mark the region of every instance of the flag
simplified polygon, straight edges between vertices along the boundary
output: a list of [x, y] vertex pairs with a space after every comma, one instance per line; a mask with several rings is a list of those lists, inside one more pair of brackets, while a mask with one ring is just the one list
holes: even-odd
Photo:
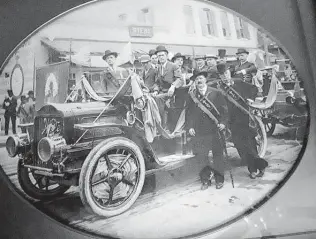
[[69, 62], [61, 62], [61, 63], [45, 66], [37, 69], [35, 74], [36, 80], [36, 110], [40, 109], [44, 105], [48, 103], [63, 103], [67, 97], [68, 81], [67, 82], [69, 71]]
[[121, 65], [130, 62], [132, 64], [134, 64], [135, 58], [134, 54], [133, 54], [131, 42], [128, 42], [119, 53], [119, 57], [118, 60], [117, 65]]

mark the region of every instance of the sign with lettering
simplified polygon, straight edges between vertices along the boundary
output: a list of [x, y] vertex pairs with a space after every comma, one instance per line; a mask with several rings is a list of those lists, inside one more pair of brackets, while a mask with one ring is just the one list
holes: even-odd
[[153, 27], [147, 26], [131, 26], [130, 25], [129, 30], [130, 37], [140, 37], [149, 38], [153, 37]]

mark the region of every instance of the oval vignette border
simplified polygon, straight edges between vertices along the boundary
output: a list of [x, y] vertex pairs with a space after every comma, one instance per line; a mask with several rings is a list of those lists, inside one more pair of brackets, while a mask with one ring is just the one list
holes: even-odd
[[[246, 17], [269, 32], [272, 37], [283, 44], [281, 45], [293, 59], [294, 64], [298, 70], [299, 74], [304, 79], [305, 90], [308, 99], [311, 104], [309, 110], [312, 119], [315, 119], [315, 105], [316, 100], [313, 92], [315, 89], [315, 82], [312, 80], [315, 75], [311, 66], [316, 64], [311, 64], [308, 58], [315, 63], [315, 57], [316, 53], [315, 48], [311, 49], [314, 54], [307, 53], [307, 47], [311, 47], [312, 40], [306, 37], [306, 28], [313, 32], [312, 25], [305, 26], [307, 20], [301, 19], [299, 15], [301, 9], [309, 10], [309, 16], [313, 15], [312, 9], [305, 6], [312, 3], [308, 0], [301, 1], [289, 0], [260, 0], [213, 0], [212, 2], [216, 3], [240, 14]], [[12, 184], [0, 167], [0, 209], [1, 215], [7, 215], [0, 218], [0, 224], [2, 228], [6, 228], [8, 232], [0, 231], [8, 238], [22, 238], [22, 236], [28, 238], [64, 238], [93, 238], [88, 233], [75, 229], [72, 227], [54, 221], [45, 214], [39, 211], [16, 192]], [[53, 22], [53, 18], [79, 5], [91, 2], [86, 0], [63, 0], [54, 1], [44, 0], [40, 1], [34, 0], [28, 0], [19, 5], [18, 1], [13, 0], [11, 1], [3, 1], [0, 5], [0, 15], [4, 20], [0, 20], [0, 31], [2, 36], [0, 40], [1, 45], [0, 52], [0, 64], [6, 65], [6, 59], [10, 58], [14, 50], [37, 29], [48, 22]], [[288, 181], [299, 164], [306, 148], [307, 144], [307, 139], [305, 139], [299, 157], [287, 175], [271, 193], [272, 196]], [[201, 236], [206, 233], [223, 228], [235, 222], [245, 215], [248, 215], [262, 205], [269, 198], [265, 197], [254, 208], [250, 209], [242, 216], [237, 216], [228, 222], [201, 234], [194, 236]], [[315, 138], [314, 120], [311, 120], [312, 127], [307, 126], [306, 130], [309, 130], [309, 141], [311, 137]], [[287, 39], [290, 33], [296, 33], [297, 39]], [[24, 222], [30, 218], [32, 218], [34, 226]], [[270, 6], [272, 12], [260, 11], [260, 9], [265, 9]], [[271, 13], [276, 11], [279, 13], [277, 16], [269, 17]], [[22, 229], [22, 231], [16, 231], [16, 224]], [[292, 22], [285, 21], [286, 17], [292, 19]], [[315, 38], [315, 31], [311, 34]], [[38, 224], [42, 225], [40, 231]], [[280, 31], [280, 25], [284, 29]], [[303, 28], [305, 28], [305, 38], [304, 32]], [[28, 18], [27, 22], [24, 18]]]

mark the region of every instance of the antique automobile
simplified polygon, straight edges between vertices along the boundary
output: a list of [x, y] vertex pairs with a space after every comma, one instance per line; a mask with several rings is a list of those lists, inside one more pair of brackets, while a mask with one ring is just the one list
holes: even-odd
[[[34, 124], [19, 125], [27, 129], [27, 133], [8, 137], [6, 145], [8, 154], [12, 157], [19, 156], [18, 167], [18, 180], [25, 193], [33, 198], [41, 200], [48, 200], [56, 198], [66, 192], [70, 186], [79, 186], [81, 200], [87, 209], [100, 216], [109, 217], [123, 213], [131, 207], [142, 191], [146, 175], [150, 174], [157, 170], [163, 170], [170, 164], [185, 160], [190, 160], [193, 156], [187, 142], [186, 132], [177, 119], [174, 125], [174, 133], [165, 135], [163, 131], [154, 136], [150, 141], [146, 132], [146, 123], [143, 119], [144, 113], [150, 110], [149, 105], [150, 97], [142, 91], [138, 83], [130, 78], [125, 82], [114, 96], [103, 102], [46, 104], [37, 113]], [[266, 151], [267, 141], [264, 127], [259, 117], [254, 116], [257, 122], [257, 138], [259, 154], [263, 157]], [[178, 114], [178, 119], [182, 118], [183, 103], [173, 106]], [[181, 89], [175, 93], [175, 99], [181, 95], [186, 93], [186, 89]], [[126, 90], [131, 86], [132, 92]], [[135, 97], [134, 88], [138, 92]]]
[[264, 123], [267, 135], [269, 136], [273, 135], [277, 124], [279, 124], [285, 127], [294, 128], [298, 130], [300, 128], [307, 123], [308, 117], [308, 111], [306, 99], [304, 92], [299, 85], [299, 82], [295, 82], [294, 88], [290, 89], [280, 87], [276, 93], [275, 97], [274, 102], [271, 106], [266, 109], [261, 111], [262, 119], [263, 123]]

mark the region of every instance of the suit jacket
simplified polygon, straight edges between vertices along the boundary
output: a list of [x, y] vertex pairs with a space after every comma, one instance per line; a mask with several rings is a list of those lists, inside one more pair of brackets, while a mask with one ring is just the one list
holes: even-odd
[[208, 66], [207, 69], [208, 76], [206, 77], [209, 79], [217, 79], [218, 77], [218, 73], [217, 66], [211, 66], [213, 67]]
[[127, 70], [123, 68], [117, 67], [112, 71], [110, 72], [105, 72], [104, 75], [102, 83], [103, 91], [107, 94], [115, 94], [129, 74]]
[[144, 70], [142, 71], [141, 76], [143, 80], [145, 85], [151, 91], [149, 92], [159, 91], [159, 88], [156, 82], [157, 70], [151, 66], [147, 72]]
[[[187, 129], [194, 128], [197, 136], [203, 136], [216, 133], [218, 129], [214, 121], [196, 105], [189, 95], [187, 105], [187, 121], [186, 119]], [[219, 122], [227, 126], [228, 116], [228, 109], [226, 100], [224, 96], [220, 90], [208, 86], [205, 96], [210, 102], [212, 102], [219, 112], [220, 114]], [[198, 94], [197, 88], [194, 93]]]
[[168, 61], [164, 69], [162, 69], [162, 65], [161, 64], [158, 68], [157, 77], [157, 82], [159, 86], [159, 89], [163, 92], [167, 92], [169, 88], [173, 85], [177, 88], [178, 88], [183, 85], [183, 81], [181, 78], [181, 69], [175, 64], [169, 61]]
[[[11, 99], [9, 98], [5, 99], [3, 103], [3, 109], [5, 109], [5, 114], [3, 115], [8, 116], [16, 116], [17, 99], [16, 99], [13, 95]], [[8, 107], [7, 105], [6, 107], [5, 103], [9, 103]]]
[[[240, 63], [234, 68], [232, 73], [233, 77], [240, 78], [242, 78], [245, 82], [250, 83], [252, 83], [252, 78], [253, 78], [252, 74], [256, 74], [257, 70], [256, 66], [252, 63], [248, 62], [244, 62], [246, 63], [240, 64]], [[237, 71], [244, 71], [245, 74], [236, 74]]]

